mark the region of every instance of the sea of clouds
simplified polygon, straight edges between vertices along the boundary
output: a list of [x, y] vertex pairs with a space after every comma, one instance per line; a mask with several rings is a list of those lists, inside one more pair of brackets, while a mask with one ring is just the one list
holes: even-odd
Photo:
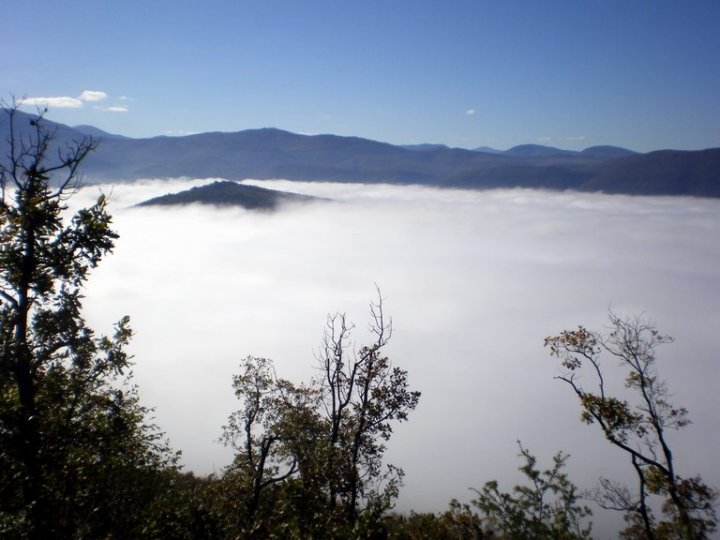
[[[183, 179], [87, 187], [72, 200], [73, 206], [88, 205], [101, 191], [108, 195], [115, 228], [120, 235], [113, 253], [91, 274], [85, 301], [87, 319], [98, 332], [111, 333], [113, 322], [128, 313], [136, 333], [131, 346], [136, 362], [134, 370], [144, 403], [155, 408], [155, 419], [182, 453], [185, 467], [200, 473], [220, 472], [231, 459], [231, 451], [217, 442], [228, 414], [239, 406], [230, 386], [240, 360], [248, 354], [273, 358], [280, 376], [299, 382], [317, 374], [315, 357], [328, 313], [345, 312], [356, 324], [354, 339], [359, 346], [367, 339], [368, 306], [381, 288], [386, 313], [392, 316], [395, 333], [387, 351], [394, 364], [408, 370], [411, 387], [423, 391], [420, 403], [407, 422], [397, 426], [387, 453], [388, 460], [404, 468], [407, 477], [398, 505], [399, 510], [440, 511], [453, 496], [466, 502], [485, 481], [498, 478], [505, 490], [520, 480], [517, 439], [538, 456], [540, 466], [551, 466], [551, 456], [560, 449], [572, 455], [567, 471], [581, 488], [591, 488], [600, 475], [631, 481], [629, 461], [605, 442], [596, 426], [581, 425], [577, 400], [570, 388], [553, 378], [562, 371], [543, 346], [544, 337], [581, 325], [600, 331], [607, 322], [608, 308], [619, 314], [645, 313], [677, 341], [660, 349], [659, 367], [677, 403], [687, 407], [694, 423], [672, 438], [681, 475], [699, 474], [719, 487], [717, 452], [720, 442], [718, 334], [720, 318], [720, 201], [694, 198], [657, 198], [524, 190], [464, 191], [402, 186], [268, 181], [247, 183], [330, 198], [335, 202], [288, 206], [275, 213], [198, 206], [133, 208], [134, 203], [212, 181]], [[614, 359], [602, 364], [609, 374], [617, 370]]]

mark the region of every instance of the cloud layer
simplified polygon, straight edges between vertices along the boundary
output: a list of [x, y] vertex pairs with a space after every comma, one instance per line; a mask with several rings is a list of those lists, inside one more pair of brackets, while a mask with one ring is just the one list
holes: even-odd
[[[238, 406], [229, 384], [240, 359], [249, 354], [274, 358], [280, 375], [298, 381], [316, 375], [313, 353], [319, 345], [326, 314], [341, 310], [357, 323], [356, 342], [362, 345], [375, 282], [381, 287], [396, 330], [388, 352], [394, 363], [408, 370], [412, 387], [422, 391], [421, 403], [406, 424], [398, 426], [389, 447], [389, 459], [406, 469], [406, 486], [401, 495], [399, 509], [442, 510], [451, 497], [470, 500], [469, 489], [497, 477], [506, 489], [519, 479], [516, 439], [537, 454], [543, 466], [560, 449], [571, 454], [569, 473], [582, 488], [591, 488], [599, 475], [627, 478], [627, 464], [591, 426], [580, 425], [577, 399], [554, 377], [560, 370], [542, 347], [544, 337], [581, 324], [601, 330], [609, 307], [620, 313], [646, 312], [677, 342], [661, 350], [660, 372], [667, 378], [677, 403], [688, 407], [694, 423], [679, 436], [671, 435], [682, 475], [699, 473], [719, 485], [715, 451], [720, 445], [719, 399], [716, 389], [720, 368], [716, 358], [720, 297], [720, 201], [676, 198], [643, 198], [521, 190], [474, 192], [407, 187], [259, 181], [264, 186], [334, 198], [336, 203], [291, 207], [272, 215], [195, 207], [164, 209], [127, 207], [150, 197], [208, 181], [140, 183], [103, 188], [111, 197], [119, 239], [115, 253], [91, 275], [86, 302], [88, 319], [99, 330], [109, 332], [113, 321], [129, 313], [137, 334], [132, 345], [142, 395], [190, 468], [203, 473], [217, 471], [230, 461], [230, 452], [216, 443], [228, 414]], [[98, 194], [98, 187], [83, 190], [72, 204], [86, 203]]]

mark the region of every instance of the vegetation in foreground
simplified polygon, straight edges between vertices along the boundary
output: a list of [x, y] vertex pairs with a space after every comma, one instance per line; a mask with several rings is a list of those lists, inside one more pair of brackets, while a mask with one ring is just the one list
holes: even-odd
[[[2, 110], [10, 124], [9, 153], [0, 163], [0, 535], [4, 538], [409, 538], [545, 538], [562, 539], [591, 538], [590, 510], [581, 502], [586, 497], [626, 515], [625, 538], [689, 539], [706, 538], [716, 529], [716, 492], [698, 477], [679, 477], [665, 432], [688, 424], [687, 411], [673, 405], [655, 367], [655, 347], [669, 341], [644, 320], [611, 316], [611, 333], [603, 335], [580, 328], [545, 340], [552, 356], [558, 357], [567, 372], [559, 377], [579, 397], [583, 421], [598, 425], [610, 444], [627, 455], [637, 483], [634, 490], [604, 478], [592, 494], [581, 494], [563, 471], [568, 455], [557, 453], [549, 470], [540, 470], [532, 453], [520, 445], [521, 469], [528, 482], [503, 493], [495, 481], [486, 482], [469, 505], [452, 500], [445, 513], [398, 515], [391, 511], [404, 475], [401, 468], [384, 463], [384, 450], [396, 422], [406, 421], [419, 402], [420, 393], [410, 389], [407, 371], [393, 365], [383, 352], [393, 332], [380, 298], [370, 307], [372, 342], [355, 350], [349, 343], [353, 325], [340, 313], [328, 318], [317, 379], [299, 385], [278, 376], [269, 359], [247, 357], [232, 382], [240, 404], [223, 429], [223, 441], [235, 450], [235, 460], [219, 476], [199, 477], [178, 470], [177, 458], [139, 401], [125, 348], [132, 334], [127, 316], [120, 319], [112, 336], [97, 336], [82, 318], [82, 289], [89, 272], [112, 250], [115, 237], [103, 198], [64, 222], [65, 202], [77, 186], [77, 169], [95, 145], [89, 138], [58, 150], [41, 118], [17, 127], [13, 105]], [[617, 358], [627, 371], [626, 385], [633, 398], [614, 397], [606, 386], [598, 358], [603, 353]], [[598, 382], [592, 390], [581, 386], [576, 374], [588, 368]]]

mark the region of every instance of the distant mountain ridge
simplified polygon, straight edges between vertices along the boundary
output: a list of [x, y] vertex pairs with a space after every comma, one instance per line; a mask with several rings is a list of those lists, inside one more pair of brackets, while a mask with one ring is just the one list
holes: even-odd
[[599, 145], [586, 148], [579, 153], [581, 154], [591, 156], [612, 158], [615, 157], [623, 157], [637, 154], [637, 152], [616, 146], [606, 145]]
[[541, 157], [544, 158], [555, 156], [564, 156], [577, 155], [578, 153], [574, 151], [566, 150], [554, 147], [536, 144], [523, 144], [511, 148], [503, 152], [504, 155], [514, 156], [518, 157], [535, 158]]
[[[490, 149], [469, 150], [434, 144], [398, 146], [361, 138], [332, 135], [300, 135], [274, 128], [253, 129], [235, 132], [213, 132], [177, 137], [160, 137], [134, 139], [111, 135], [90, 126], [81, 126], [80, 130], [48, 122], [56, 132], [58, 146], [92, 133], [101, 143], [83, 164], [83, 173], [88, 181], [128, 181], [140, 178], [188, 177], [199, 178], [218, 177], [230, 180], [279, 178], [291, 180], [412, 184], [475, 189], [522, 187], [652, 195], [688, 195], [720, 198], [720, 147], [699, 151], [679, 151], [669, 150], [639, 154], [623, 148], [611, 146], [593, 146], [579, 152], [539, 145], [520, 145], [505, 151]], [[7, 144], [7, 115], [0, 115], [0, 149]], [[18, 111], [17, 124], [28, 123], [31, 116]]]

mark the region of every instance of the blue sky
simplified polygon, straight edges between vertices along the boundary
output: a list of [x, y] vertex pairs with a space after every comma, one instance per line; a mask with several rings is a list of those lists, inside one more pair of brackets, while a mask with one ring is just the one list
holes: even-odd
[[526, 142], [576, 149], [599, 144], [616, 144], [644, 152], [662, 148], [695, 149], [720, 146], [720, 3], [716, 1], [621, 0], [433, 1], [416, 0], [354, 1], [133, 1], [26, 0], [5, 5], [0, 40], [0, 95], [33, 98], [53, 98], [49, 118], [72, 125], [91, 124], [108, 131], [135, 137], [276, 127], [302, 133], [330, 133], [359, 136], [399, 144], [429, 142], [470, 148], [485, 145], [503, 149]]

